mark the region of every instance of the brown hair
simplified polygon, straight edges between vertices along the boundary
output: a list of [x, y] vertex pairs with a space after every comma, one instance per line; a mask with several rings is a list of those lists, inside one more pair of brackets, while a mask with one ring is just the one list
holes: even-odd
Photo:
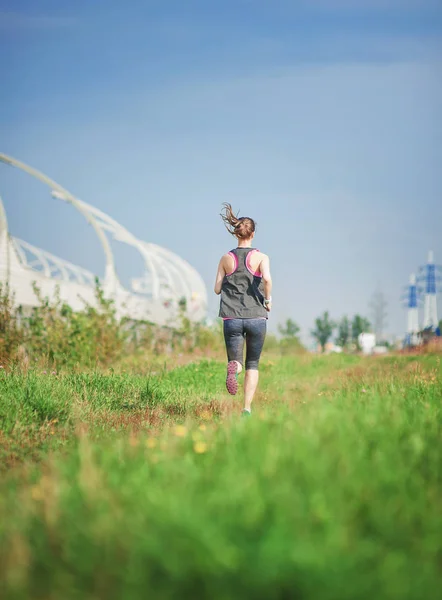
[[223, 210], [221, 216], [228, 231], [239, 239], [249, 239], [255, 231], [256, 227], [256, 224], [254, 220], [248, 217], [238, 217], [234, 215], [232, 207], [229, 203], [223, 203]]

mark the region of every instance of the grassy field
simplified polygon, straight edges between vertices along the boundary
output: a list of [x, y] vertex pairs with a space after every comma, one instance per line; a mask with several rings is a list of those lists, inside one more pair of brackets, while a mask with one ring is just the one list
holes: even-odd
[[442, 454], [441, 448], [442, 370], [438, 356], [425, 356], [367, 359], [351, 356], [317, 357], [280, 357], [263, 362], [261, 384], [251, 419], [240, 419], [241, 398], [229, 398], [224, 389], [224, 365], [219, 362], [204, 360], [173, 369], [158, 365], [142, 374], [110, 372], [46, 373], [36, 369], [0, 371], [0, 559], [2, 599], [82, 600], [162, 598], [259, 599], [436, 599], [442, 586]]

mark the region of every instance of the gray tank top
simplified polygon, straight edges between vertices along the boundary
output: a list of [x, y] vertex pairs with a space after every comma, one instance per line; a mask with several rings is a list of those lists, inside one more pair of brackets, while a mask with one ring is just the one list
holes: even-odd
[[225, 276], [222, 285], [219, 317], [224, 318], [268, 318], [268, 313], [263, 304], [264, 298], [264, 287], [261, 274], [254, 273], [250, 266], [250, 257], [252, 253], [257, 251], [256, 249], [244, 248], [237, 248], [228, 253], [234, 258], [234, 270]]

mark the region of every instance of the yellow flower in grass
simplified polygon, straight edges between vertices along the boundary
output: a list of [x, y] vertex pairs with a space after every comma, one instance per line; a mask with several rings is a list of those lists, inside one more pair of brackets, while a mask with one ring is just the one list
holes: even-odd
[[156, 447], [157, 443], [157, 440], [154, 438], [148, 438], [145, 443], [147, 447], [151, 449]]
[[35, 484], [31, 489], [31, 495], [32, 499], [38, 501], [43, 499], [44, 497], [44, 493], [42, 488], [40, 484]]
[[177, 425], [174, 430], [175, 436], [180, 437], [184, 437], [187, 433], [187, 429], [185, 426], [181, 425]]
[[201, 424], [199, 427], [199, 428], [201, 431], [205, 431], [207, 428], [205, 424]]
[[202, 454], [206, 452], [207, 450], [207, 445], [205, 442], [199, 441], [200, 442], [195, 442], [194, 447], [194, 449], [195, 453], [200, 454]]

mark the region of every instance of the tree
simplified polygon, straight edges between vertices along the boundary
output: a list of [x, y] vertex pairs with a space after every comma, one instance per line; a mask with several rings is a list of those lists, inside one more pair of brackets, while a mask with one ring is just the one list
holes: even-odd
[[286, 320], [286, 321], [284, 326], [280, 325], [278, 326], [278, 330], [282, 337], [286, 339], [290, 339], [297, 338], [300, 331], [299, 326], [290, 318]]
[[298, 325], [291, 319], [287, 319], [284, 325], [279, 325], [278, 330], [282, 337], [282, 339], [280, 343], [280, 347], [282, 354], [288, 354], [299, 353], [305, 350], [301, 343], [298, 336], [300, 329]]
[[336, 324], [330, 319], [328, 311], [325, 311], [322, 316], [323, 317], [318, 317], [315, 321], [315, 329], [311, 333], [313, 337], [314, 337], [321, 346], [322, 352], [325, 352], [325, 347], [327, 343], [331, 337], [336, 326]]
[[341, 346], [342, 348], [346, 347], [351, 338], [351, 325], [350, 321], [346, 315], [341, 320], [338, 325], [338, 334], [336, 340], [337, 345]]
[[358, 338], [360, 334], [365, 332], [369, 332], [371, 328], [371, 324], [366, 318], [359, 315], [355, 315], [352, 322], [352, 341], [359, 347]]
[[373, 295], [369, 305], [371, 312], [372, 321], [375, 334], [378, 342], [382, 340], [386, 324], [387, 312], [387, 302], [383, 293], [378, 288]]

